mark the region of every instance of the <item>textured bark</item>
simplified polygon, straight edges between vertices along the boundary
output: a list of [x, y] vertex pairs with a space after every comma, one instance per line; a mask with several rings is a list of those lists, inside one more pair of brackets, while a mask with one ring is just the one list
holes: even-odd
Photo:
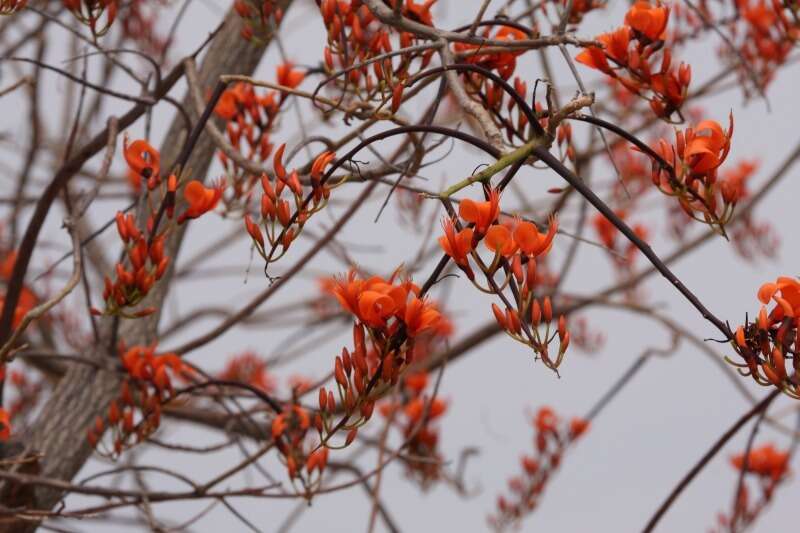
[[[42, 459], [34, 468], [43, 476], [69, 481], [75, 476], [93, 452], [85, 436], [95, 418], [105, 414], [111, 401], [119, 394], [120, 376], [114, 372], [96, 369], [86, 365], [71, 365], [44, 406], [30, 432], [22, 441], [27, 451], [42, 453]], [[252, 75], [267, 47], [247, 43], [240, 35], [242, 25], [238, 16], [231, 10], [226, 17], [224, 27], [210, 45], [199, 70], [201, 86], [211, 88], [222, 74]], [[3, 488], [1, 504], [6, 508], [23, 507], [46, 510], [52, 508], [65, 496], [62, 491], [41, 487], [31, 488], [7, 485]], [[153, 341], [156, 335], [160, 312], [145, 319], [123, 320], [119, 329], [119, 336], [128, 346], [147, 344]], [[169, 168], [177, 159], [186, 135], [183, 119], [176, 114], [161, 147], [163, 168]], [[186, 166], [194, 179], [203, 179], [212, 161], [215, 149], [208, 135], [201, 135]], [[109, 348], [113, 320], [105, 319], [99, 322], [103, 343], [93, 347], [87, 356], [100, 361], [113, 361], [117, 354], [111, 354]], [[157, 283], [143, 306], [153, 306], [160, 310], [169, 288], [173, 272], [170, 271]], [[0, 522], [0, 531], [17, 533], [35, 530], [39, 524], [19, 521]], [[180, 249], [184, 231], [173, 231], [166, 245], [166, 253], [173, 258], [173, 265]], [[188, 95], [183, 103], [193, 120], [197, 119]], [[283, 0], [282, 4], [285, 12], [293, 0]], [[270, 43], [267, 35], [264, 42]], [[144, 215], [139, 213], [140, 222]]]

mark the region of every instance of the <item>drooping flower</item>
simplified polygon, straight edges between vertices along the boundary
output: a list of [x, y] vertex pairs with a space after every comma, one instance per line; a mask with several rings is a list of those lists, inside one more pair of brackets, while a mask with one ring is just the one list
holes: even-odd
[[136, 140], [129, 144], [126, 136], [123, 143], [124, 145], [124, 157], [131, 170], [137, 175], [147, 180], [152, 176], [158, 176], [160, 169], [160, 153], [145, 140]]

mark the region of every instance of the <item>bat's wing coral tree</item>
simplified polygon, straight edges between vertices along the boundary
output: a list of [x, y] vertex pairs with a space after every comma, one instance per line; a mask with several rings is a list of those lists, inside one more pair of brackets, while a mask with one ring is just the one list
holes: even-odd
[[[577, 448], [592, 454], [592, 429], [605, 426], [601, 415], [646, 362], [689, 345], [719, 362], [710, 391], [731, 381], [751, 405], [682, 478], [659, 507], [654, 500], [644, 530], [652, 532], [686, 487], [744, 426], [754, 421], [746, 447], [729, 453], [736, 478], [731, 507], [719, 512], [716, 529], [741, 532], [755, 524], [789, 482], [799, 433], [768, 408], [778, 397], [797, 413], [800, 394], [800, 279], [793, 270], [767, 275], [761, 285], [721, 278], [728, 267], [714, 265], [715, 281], [731, 293], [757, 297], [761, 307], [737, 309], [704, 297], [675, 273], [673, 263], [711, 240], [745, 263], [776, 258], [781, 231], [793, 232], [798, 220], [775, 214], [775, 228], [754, 209], [792, 169], [800, 150], [792, 147], [779, 166], [760, 159], [747, 109], [769, 102], [773, 89], [797, 85], [800, 2], [789, 0], [642, 0], [615, 3], [598, 0], [234, 0], [226, 13], [171, 0], [0, 0], [0, 88], [3, 191], [0, 197], [0, 531], [72, 530], [74, 520], [151, 531], [211, 530], [224, 520], [238, 530], [289, 531], [308, 504], [344, 493], [351, 505], [324, 520], [334, 530], [419, 528], [423, 517], [396, 512], [385, 488], [401, 471], [407, 491], [442, 486], [473, 503], [493, 531], [513, 529], [547, 502], [555, 478]], [[530, 408], [534, 435], [528, 446], [526, 424], [501, 422], [521, 460], [507, 471], [508, 487], [475, 487], [475, 426], [501, 424], [467, 412], [477, 398], [510, 413]], [[643, 352], [620, 378], [604, 380], [580, 353], [600, 353], [604, 340], [623, 337]], [[512, 358], [525, 363], [525, 378], [547, 384], [549, 395], [527, 386], [528, 406], [498, 401], [511, 381], [498, 369]], [[592, 313], [596, 307], [635, 315], [665, 330], [673, 342], [666, 350], [629, 324], [606, 324]], [[448, 369], [469, 352], [489, 360], [464, 391], [448, 388]], [[584, 398], [569, 379], [611, 384], [581, 416], [564, 417], [568, 400]], [[626, 502], [592, 523], [615, 531]], [[754, 442], [765, 422], [787, 442]], [[659, 305], [667, 296], [680, 299], [685, 311], [673, 317]], [[723, 109], [713, 103], [730, 92], [750, 105]], [[652, 463], [643, 441], [623, 443]], [[268, 513], [240, 509], [253, 501], [271, 508]], [[642, 283], [656, 272], [666, 280], [646, 288]], [[695, 373], [695, 362], [682, 362], [682, 375]], [[281, 517], [285, 500], [302, 504]], [[484, 463], [480, 470], [494, 475], [500, 465]], [[502, 333], [491, 351], [479, 345]], [[640, 468], [628, 460], [614, 471]], [[686, 385], [667, 382], [669, 395]], [[606, 269], [612, 284], [598, 289]], [[760, 170], [778, 166], [766, 180]]]

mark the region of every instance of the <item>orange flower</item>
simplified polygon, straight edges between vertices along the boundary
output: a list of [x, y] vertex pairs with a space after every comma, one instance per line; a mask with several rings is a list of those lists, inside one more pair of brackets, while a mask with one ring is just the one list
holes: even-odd
[[774, 300], [779, 306], [782, 311], [784, 316], [796, 317], [800, 317], [800, 282], [797, 278], [783, 277], [779, 277], [775, 283], [767, 283], [761, 286], [758, 292], [758, 298], [763, 304], [767, 304], [770, 300]]
[[661, 5], [651, 6], [649, 1], [645, 0], [639, 0], [628, 11], [625, 18], [625, 23], [651, 41], [663, 40], [665, 34], [670, 12], [669, 8]]
[[[768, 477], [774, 480], [779, 479], [788, 473], [788, 464], [789, 452], [779, 452], [771, 443], [751, 450], [748, 456], [747, 467], [747, 471], [763, 477]], [[734, 467], [740, 470], [744, 468], [744, 454], [736, 454], [731, 460]]]
[[442, 223], [445, 235], [439, 238], [440, 245], [446, 254], [452, 258], [457, 264], [463, 267], [468, 267], [468, 255], [473, 248], [472, 242], [473, 240], [473, 229], [469, 228], [463, 229], [456, 234], [454, 225], [452, 219], [446, 218]]
[[435, 328], [441, 318], [441, 315], [434, 305], [415, 296], [413, 296], [406, 306], [404, 316], [404, 322], [406, 325], [406, 332], [410, 337], [414, 337], [429, 329]]
[[515, 253], [517, 249], [517, 245], [514, 240], [511, 231], [506, 226], [497, 224], [490, 227], [485, 236], [484, 243], [488, 249], [505, 257], [509, 257]]
[[285, 62], [278, 66], [276, 73], [277, 82], [281, 85], [294, 89], [305, 79], [305, 72], [298, 70], [294, 70], [294, 64], [290, 62]]
[[702, 174], [712, 172], [720, 166], [726, 158], [730, 149], [730, 142], [733, 131], [733, 118], [730, 114], [728, 132], [724, 131], [718, 122], [711, 120], [705, 120], [699, 123], [695, 129], [690, 128], [685, 131], [685, 149], [679, 153], [694, 174]]
[[475, 224], [475, 231], [480, 234], [484, 234], [488, 229], [490, 225], [494, 223], [499, 214], [499, 193], [495, 188], [490, 193], [489, 200], [482, 202], [477, 202], [470, 199], [463, 199], [459, 207], [459, 215], [465, 220]]
[[178, 221], [179, 225], [188, 219], [194, 219], [215, 208], [220, 198], [225, 184], [221, 182], [210, 188], [205, 187], [202, 183], [196, 180], [191, 180], [185, 187], [183, 193], [188, 206], [187, 210], [179, 217]]
[[534, 257], [545, 254], [549, 251], [558, 228], [558, 224], [556, 218], [551, 218], [547, 234], [543, 234], [539, 232], [537, 227], [533, 223], [526, 221], [522, 221], [518, 223], [513, 233], [514, 240], [519, 247], [522, 253]]
[[129, 144], [126, 136], [123, 141], [124, 147], [124, 156], [131, 170], [138, 175], [148, 180], [152, 176], [158, 176], [160, 169], [160, 156], [159, 152], [144, 140], [137, 140]]

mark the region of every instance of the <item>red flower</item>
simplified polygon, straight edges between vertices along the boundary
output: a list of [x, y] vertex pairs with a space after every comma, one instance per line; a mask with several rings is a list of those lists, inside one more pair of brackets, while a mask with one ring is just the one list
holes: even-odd
[[482, 202], [476, 202], [470, 199], [463, 199], [459, 207], [459, 215], [465, 220], [475, 224], [475, 231], [481, 234], [485, 234], [488, 229], [495, 221], [499, 214], [499, 193], [496, 189], [491, 191], [489, 200]]
[[188, 206], [187, 210], [178, 218], [179, 225], [188, 219], [194, 219], [215, 208], [221, 196], [224, 184], [221, 182], [210, 188], [205, 187], [202, 183], [196, 180], [191, 180], [185, 187], [183, 193]]
[[537, 227], [533, 223], [526, 221], [519, 222], [513, 232], [514, 240], [523, 254], [534, 257], [545, 254], [549, 251], [558, 228], [558, 224], [556, 218], [551, 218], [549, 228], [547, 233], [543, 234], [539, 232]]
[[663, 40], [669, 17], [669, 8], [661, 5], [651, 6], [649, 1], [645, 0], [639, 0], [628, 11], [625, 18], [625, 23], [651, 41]]
[[129, 144], [126, 136], [123, 143], [124, 145], [124, 156], [130, 168], [135, 174], [149, 180], [150, 176], [158, 176], [160, 169], [160, 156], [159, 152], [144, 140], [137, 140]]
[[459, 265], [463, 267], [468, 267], [468, 255], [473, 248], [472, 242], [473, 240], [473, 229], [467, 227], [456, 234], [455, 227], [451, 219], [445, 218], [442, 223], [445, 235], [439, 238], [439, 243], [445, 253], [449, 256]]
[[277, 82], [281, 85], [294, 89], [305, 79], [305, 72], [293, 68], [294, 64], [290, 62], [285, 62], [278, 66], [276, 73]]

